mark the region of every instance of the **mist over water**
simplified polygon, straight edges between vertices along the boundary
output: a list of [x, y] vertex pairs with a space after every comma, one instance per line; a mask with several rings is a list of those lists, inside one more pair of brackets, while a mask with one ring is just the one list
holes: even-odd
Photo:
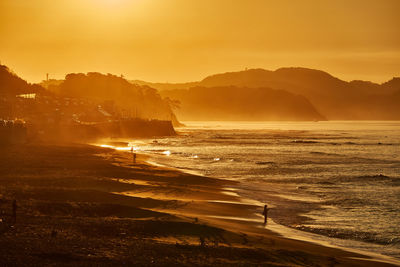
[[369, 243], [376, 251], [400, 258], [400, 122], [376, 122], [360, 121], [334, 122], [282, 122], [276, 123], [234, 122], [188, 122], [186, 127], [178, 129], [180, 135], [176, 137], [134, 143], [141, 151], [152, 154], [157, 163], [204, 175], [241, 181], [236, 191], [242, 196], [267, 203], [272, 208], [270, 215], [276, 222], [302, 230], [347, 240], [356, 240]]

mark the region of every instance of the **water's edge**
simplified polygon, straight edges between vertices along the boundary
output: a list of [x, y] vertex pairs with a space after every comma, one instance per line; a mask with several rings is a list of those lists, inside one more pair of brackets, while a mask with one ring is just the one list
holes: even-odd
[[[268, 223], [265, 228], [274, 232], [286, 238], [291, 239], [312, 243], [323, 246], [327, 247], [336, 248], [350, 252], [351, 252], [369, 257], [374, 260], [378, 261], [392, 264], [400, 266], [400, 260], [389, 256], [360, 249], [356, 249], [349, 247], [339, 245], [343, 240], [326, 236], [319, 235], [311, 232], [298, 230], [289, 226], [284, 225], [276, 223], [272, 218], [268, 218]], [[203, 176], [202, 174], [194, 171], [190, 171], [169, 166], [158, 163], [153, 160], [150, 153], [142, 153], [150, 157], [145, 162], [151, 165], [171, 169], [193, 175]], [[238, 193], [240, 198], [243, 203], [249, 202], [255, 203], [259, 203], [260, 208], [264, 207], [262, 203], [254, 199], [249, 200], [249, 201]], [[364, 242], [355, 241], [349, 241], [351, 242], [360, 247], [370, 247], [370, 244], [364, 244]], [[255, 214], [256, 216], [260, 216], [260, 221], [264, 218], [259, 214]], [[243, 220], [247, 220], [244, 217]], [[346, 242], [349, 242], [347, 239]]]

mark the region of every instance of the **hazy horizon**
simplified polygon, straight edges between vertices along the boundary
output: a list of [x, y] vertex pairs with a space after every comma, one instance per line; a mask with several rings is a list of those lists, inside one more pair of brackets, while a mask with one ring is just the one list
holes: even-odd
[[[167, 81], [149, 80], [143, 79], [136, 77], [128, 77], [123, 74], [115, 73], [105, 71], [105, 72], [93, 70], [86, 71], [80, 72], [74, 71], [60, 75], [60, 77], [53, 77], [49, 72], [49, 79], [60, 80], [64, 80], [68, 74], [72, 74], [81, 73], [85, 74], [92, 73], [109, 74], [118, 76], [123, 75], [123, 78], [129, 81], [141, 81], [151, 83], [155, 83], [178, 84], [182, 84], [186, 83], [199, 82], [208, 77], [215, 75], [229, 73], [233, 73], [250, 70], [258, 69], [262, 69], [268, 71], [275, 71], [279, 69], [292, 68], [297, 68], [312, 69], [325, 72], [333, 76], [334, 77], [347, 82], [356, 81], [365, 81], [372, 82], [377, 84], [381, 84], [396, 78], [400, 77], [400, 73], [381, 81], [370, 80], [364, 79], [356, 79], [358, 78], [350, 79], [345, 79], [334, 73], [321, 69], [311, 68], [303, 66], [284, 66], [273, 69], [259, 67], [249, 68], [233, 70], [222, 71], [217, 73], [210, 73], [195, 80], [187, 80]], [[31, 81], [13, 69], [10, 65], [0, 62], [0, 64], [6, 66], [11, 71], [25, 80], [29, 83], [36, 84], [46, 81], [46, 77], [47, 73], [44, 74], [44, 77], [37, 80]]]
[[63, 79], [67, 73], [101, 72], [123, 75], [128, 79], [137, 79], [154, 82], [183, 82], [198, 81], [212, 74], [255, 68], [273, 70], [283, 67], [303, 67], [322, 70], [344, 80], [366, 80], [381, 83], [399, 75], [400, 63], [400, 36], [398, 26], [400, 22], [400, 1], [391, 0], [366, 2], [361, 0], [325, 2], [315, 0], [297, 1], [227, 1], [139, 0], [110, 0], [60, 1], [40, 0], [27, 2], [20, 0], [3, 0], [0, 4], [0, 33], [2, 37], [0, 44], [0, 61], [29, 82], [39, 82], [45, 79], [47, 72], [53, 79]]

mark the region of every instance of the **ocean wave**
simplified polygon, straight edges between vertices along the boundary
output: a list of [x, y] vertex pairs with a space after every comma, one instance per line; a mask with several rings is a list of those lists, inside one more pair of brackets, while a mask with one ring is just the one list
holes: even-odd
[[[271, 175], [288, 175], [295, 174], [297, 175], [307, 173], [313, 173], [318, 172], [317, 168], [298, 168], [280, 167], [276, 165], [278, 164], [272, 164], [268, 166], [270, 167], [257, 168], [251, 169], [247, 171], [247, 176], [258, 175], [263, 175], [265, 176], [265, 180], [272, 181], [266, 176]], [[289, 179], [284, 178], [278, 180], [282, 183], [287, 183]], [[264, 166], [266, 165], [262, 165], [260, 166]]]
[[342, 183], [340, 184], [347, 183], [358, 183], [362, 185], [367, 183], [370, 184], [374, 182], [384, 182], [388, 183], [393, 182], [399, 182], [400, 180], [399, 178], [390, 177], [386, 175], [382, 174], [375, 174], [377, 175], [372, 175], [352, 176], [340, 176], [336, 177], [329, 181], [336, 183]]
[[255, 163], [255, 164], [260, 165], [272, 165], [277, 163], [270, 161], [258, 161], [256, 162]]
[[324, 201], [324, 205], [329, 205], [340, 206], [342, 209], [347, 210], [354, 210], [352, 209], [368, 206], [372, 206], [376, 204], [376, 201], [373, 199], [368, 199], [360, 197], [354, 196], [355, 195], [341, 194], [343, 195], [335, 196], [331, 196], [331, 199]]
[[334, 156], [338, 156], [341, 154], [333, 153], [324, 152], [316, 151], [311, 151], [308, 153], [315, 155], [319, 155]]
[[294, 227], [299, 230], [310, 232], [321, 235], [337, 238], [350, 240], [354, 240], [373, 243], [381, 245], [394, 245], [400, 248], [400, 238], [396, 237], [384, 237], [378, 233], [374, 232], [361, 231], [345, 229], [341, 228], [318, 228], [318, 226], [314, 227], [307, 226], [301, 225]]
[[[375, 175], [351, 176], [333, 176], [329, 178], [323, 177], [313, 177], [291, 178], [267, 178], [263, 180], [267, 181], [271, 183], [286, 184], [301, 184], [329, 186], [337, 186], [345, 184], [370, 185], [374, 183], [383, 183], [387, 185], [394, 186], [400, 185], [400, 177], [392, 177], [381, 174]], [[290, 169], [286, 168], [278, 169], [264, 169], [264, 168], [260, 170], [263, 172], [275, 173], [286, 172], [295, 172], [299, 169]]]
[[309, 144], [322, 143], [317, 141], [311, 140], [293, 140], [292, 143], [307, 144]]

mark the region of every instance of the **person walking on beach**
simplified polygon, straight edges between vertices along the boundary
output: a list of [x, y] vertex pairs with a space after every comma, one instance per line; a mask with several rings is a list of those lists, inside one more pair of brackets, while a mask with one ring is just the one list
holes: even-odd
[[14, 199], [12, 203], [12, 220], [14, 225], [16, 222], [16, 217], [17, 207], [17, 203], [15, 199]]
[[269, 210], [267, 205], [265, 205], [264, 208], [264, 210], [262, 214], [264, 215], [264, 224], [267, 224], [268, 210]]

